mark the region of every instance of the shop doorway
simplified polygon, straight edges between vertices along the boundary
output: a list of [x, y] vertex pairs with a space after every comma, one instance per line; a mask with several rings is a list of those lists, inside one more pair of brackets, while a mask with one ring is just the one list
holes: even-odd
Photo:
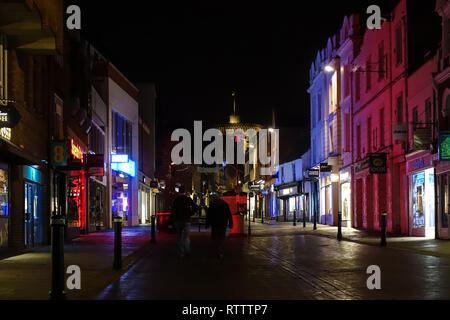
[[347, 227], [351, 227], [351, 211], [350, 207], [351, 195], [350, 189], [351, 190], [350, 182], [346, 182], [341, 185], [341, 198], [342, 222], [342, 226]]
[[42, 195], [42, 187], [38, 185], [33, 183], [25, 182], [24, 190], [25, 194], [24, 199], [24, 209], [25, 231], [25, 239], [24, 239], [26, 247], [32, 247], [38, 244], [43, 244], [43, 226], [42, 207], [41, 203]]
[[431, 168], [424, 171], [411, 175], [411, 199], [410, 222], [411, 229], [410, 234], [413, 236], [425, 237], [430, 238], [435, 238], [436, 234], [435, 221], [435, 208], [434, 173], [434, 169]]

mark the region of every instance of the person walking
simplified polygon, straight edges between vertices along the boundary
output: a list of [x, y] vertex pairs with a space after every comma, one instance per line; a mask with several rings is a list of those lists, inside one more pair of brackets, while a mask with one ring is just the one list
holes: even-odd
[[215, 252], [220, 259], [224, 258], [223, 257], [223, 247], [226, 234], [226, 227], [233, 228], [233, 221], [230, 209], [227, 203], [217, 194], [212, 194], [210, 201], [210, 205], [207, 211], [206, 224], [207, 226], [211, 226], [211, 235]]
[[183, 258], [190, 255], [190, 238], [191, 216], [195, 213], [196, 207], [192, 199], [185, 194], [185, 190], [183, 186], [179, 186], [179, 195], [175, 199], [173, 203], [171, 214], [171, 219], [175, 228], [177, 236], [177, 252], [179, 257]]

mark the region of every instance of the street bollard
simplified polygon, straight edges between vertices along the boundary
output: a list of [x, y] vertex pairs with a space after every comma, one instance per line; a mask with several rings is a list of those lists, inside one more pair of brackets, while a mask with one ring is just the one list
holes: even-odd
[[342, 240], [342, 215], [340, 211], [338, 214], [338, 227], [337, 240], [340, 241]]
[[64, 290], [65, 285], [64, 281], [65, 277], [64, 268], [64, 232], [65, 218], [60, 215], [55, 215], [51, 217], [51, 270], [52, 274], [51, 283], [51, 289], [49, 293], [51, 300], [65, 300], [66, 296]]
[[261, 223], [264, 224], [264, 213], [262, 213], [261, 216]]
[[122, 218], [120, 217], [114, 217], [113, 221], [114, 229], [114, 259], [113, 268], [116, 269], [121, 269], [122, 267]]
[[156, 244], [155, 227], [155, 219], [156, 219], [155, 215], [152, 215], [151, 218], [151, 242], [152, 244]]
[[316, 226], [317, 216], [317, 210], [314, 211], [314, 216], [313, 221], [314, 223], [313, 230], [317, 230], [317, 224]]
[[[249, 216], [248, 219], [248, 235], [251, 235], [251, 220]], [[250, 214], [250, 211], [248, 211], [248, 214]]]
[[306, 225], [306, 212], [307, 211], [303, 210], [303, 226], [305, 229]]
[[381, 214], [381, 239], [380, 246], [385, 246], [387, 245], [386, 236], [386, 222], [387, 212], [386, 214], [385, 212]]
[[293, 217], [293, 226], [296, 226], [296, 210], [294, 210]]

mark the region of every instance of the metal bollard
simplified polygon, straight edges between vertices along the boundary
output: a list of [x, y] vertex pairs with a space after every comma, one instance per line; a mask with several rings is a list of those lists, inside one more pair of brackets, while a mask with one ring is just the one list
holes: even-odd
[[[248, 220], [248, 235], [251, 235], [251, 220], [249, 215]], [[248, 216], [250, 213], [250, 211], [248, 211]]]
[[261, 215], [261, 223], [264, 224], [264, 212], [262, 212]]
[[114, 259], [113, 268], [116, 269], [121, 269], [122, 267], [122, 218], [120, 217], [114, 217], [113, 221], [114, 229]]
[[386, 224], [387, 212], [386, 214], [385, 212], [381, 214], [381, 239], [380, 246], [385, 246], [387, 245], [386, 236]]
[[340, 241], [342, 240], [342, 215], [340, 211], [338, 214], [338, 227], [337, 240]]
[[306, 212], [307, 211], [303, 210], [303, 228], [307, 227], [306, 226]]
[[51, 300], [65, 300], [66, 296], [64, 290], [65, 286], [64, 259], [64, 230], [65, 220], [64, 216], [59, 215], [55, 215], [51, 217], [51, 284], [51, 289], [49, 293]]
[[314, 211], [314, 216], [313, 221], [314, 223], [313, 230], [317, 230], [317, 224], [316, 226], [317, 218], [317, 210]]
[[293, 217], [293, 226], [296, 226], [296, 211], [298, 210], [294, 210]]
[[155, 227], [155, 220], [156, 218], [153, 214], [151, 217], [151, 243], [156, 244]]

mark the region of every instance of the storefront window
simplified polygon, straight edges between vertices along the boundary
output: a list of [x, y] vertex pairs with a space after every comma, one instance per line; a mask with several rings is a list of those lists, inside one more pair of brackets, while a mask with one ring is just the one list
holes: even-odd
[[448, 228], [448, 216], [450, 212], [449, 207], [450, 206], [449, 199], [449, 177], [446, 173], [441, 176], [441, 228]]
[[85, 204], [84, 193], [85, 186], [84, 185], [84, 171], [80, 171], [76, 173], [72, 172], [69, 178], [69, 183], [68, 192], [69, 190], [68, 199], [68, 208], [67, 215], [68, 225], [72, 227], [77, 227], [84, 228], [84, 218], [83, 220], [84, 212], [84, 208]]
[[6, 165], [1, 165], [0, 163], [0, 216], [7, 216], [9, 213], [8, 182], [8, 169]]
[[343, 183], [341, 189], [341, 194], [342, 204], [341, 202], [342, 210], [342, 220], [350, 220], [350, 183]]
[[119, 216], [125, 219], [127, 218], [129, 210], [129, 187], [128, 176], [124, 174], [120, 173], [114, 172], [113, 177], [112, 200], [112, 212], [113, 216]]
[[412, 186], [413, 186], [412, 195], [413, 211], [412, 209], [413, 221], [413, 228], [425, 228], [425, 219], [423, 203], [424, 194], [425, 180], [425, 176], [424, 172], [418, 173], [420, 174], [413, 175], [413, 179]]

